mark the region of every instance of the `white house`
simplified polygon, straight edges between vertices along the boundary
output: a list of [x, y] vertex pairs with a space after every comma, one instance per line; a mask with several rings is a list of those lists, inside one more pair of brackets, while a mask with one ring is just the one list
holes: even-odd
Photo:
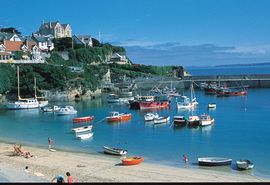
[[73, 35], [73, 38], [72, 36], [74, 44], [82, 45], [92, 47], [93, 45], [92, 37], [89, 35]]
[[123, 64], [129, 64], [129, 61], [125, 55], [121, 55], [118, 53], [113, 53], [113, 54], [110, 59], [111, 64], [112, 63]]
[[41, 51], [52, 51], [54, 48], [54, 43], [52, 42], [52, 38], [48, 36], [43, 36], [35, 34], [33, 34], [32, 37], [36, 42]]

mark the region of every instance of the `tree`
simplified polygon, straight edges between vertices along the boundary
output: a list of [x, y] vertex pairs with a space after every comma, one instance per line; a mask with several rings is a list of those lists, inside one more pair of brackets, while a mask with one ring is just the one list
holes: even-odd
[[20, 35], [22, 33], [15, 28], [13, 27], [9, 27], [7, 28], [2, 28], [1, 27], [0, 32], [9, 33], [15, 33]]

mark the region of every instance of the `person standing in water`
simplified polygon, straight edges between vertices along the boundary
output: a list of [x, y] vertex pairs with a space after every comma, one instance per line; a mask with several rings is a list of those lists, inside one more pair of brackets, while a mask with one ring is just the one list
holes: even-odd
[[184, 160], [186, 167], [188, 164], [188, 160], [187, 155], [184, 154], [183, 157], [183, 162]]
[[48, 145], [49, 151], [51, 149], [53, 141], [49, 136], [48, 138]]

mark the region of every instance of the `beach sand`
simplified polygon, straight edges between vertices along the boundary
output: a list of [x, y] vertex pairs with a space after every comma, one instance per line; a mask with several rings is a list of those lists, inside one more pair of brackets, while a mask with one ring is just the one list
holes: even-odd
[[[16, 156], [12, 155], [13, 151], [13, 144], [4, 143], [0, 143], [0, 175], [4, 179], [0, 178], [0, 182], [50, 182], [53, 177], [58, 174], [62, 174], [66, 178], [65, 172], [69, 171], [73, 177], [75, 182], [270, 182], [270, 179], [261, 178], [250, 175], [234, 174], [209, 170], [172, 167], [168, 166], [144, 162], [138, 165], [130, 166], [122, 166], [121, 164], [120, 157], [113, 157], [109, 155], [101, 154], [91, 154], [62, 151], [58, 150], [54, 152], [49, 151], [48, 149], [28, 146], [22, 146], [23, 149], [29, 152], [35, 156], [30, 158], [25, 158], [21, 156]], [[25, 165], [29, 167], [29, 174], [24, 171]]]

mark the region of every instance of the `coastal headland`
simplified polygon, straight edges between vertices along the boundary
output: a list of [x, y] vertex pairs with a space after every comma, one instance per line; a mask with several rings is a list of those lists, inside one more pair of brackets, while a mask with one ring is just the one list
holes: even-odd
[[[30, 178], [32, 182], [50, 182], [54, 176], [60, 174], [64, 175], [67, 171], [71, 173], [75, 182], [270, 182], [270, 179], [261, 178], [250, 175], [242, 175], [216, 171], [200, 169], [191, 169], [183, 167], [171, 167], [147, 162], [147, 158], [142, 164], [133, 166], [125, 166], [121, 165], [120, 157], [117, 157], [100, 154], [90, 154], [58, 150], [54, 152], [52, 152], [45, 148], [41, 148], [22, 145], [23, 149], [30, 152], [34, 156], [30, 158], [25, 158], [21, 156], [13, 156], [13, 143], [5, 143], [1, 142], [0, 147], [1, 175], [10, 182], [27, 182]], [[25, 166], [28, 166], [29, 171], [26, 176], [26, 173], [24, 170]], [[17, 177], [13, 177], [15, 173]]]

